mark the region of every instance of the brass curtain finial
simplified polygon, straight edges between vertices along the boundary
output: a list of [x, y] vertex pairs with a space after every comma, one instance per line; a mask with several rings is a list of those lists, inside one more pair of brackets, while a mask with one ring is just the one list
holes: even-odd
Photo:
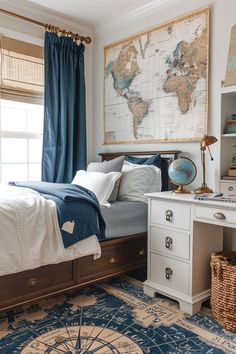
[[57, 33], [60, 33], [65, 36], [72, 37], [75, 41], [80, 40], [81, 42], [85, 42], [86, 44], [90, 44], [92, 40], [91, 41], [91, 37], [87, 36], [87, 37], [82, 36], [77, 33], [74, 33], [70, 31], [66, 31], [65, 29], [61, 29], [58, 27], [51, 25], [46, 24], [30, 18], [11, 12], [7, 10], [3, 9], [0, 8], [0, 13], [2, 13], [6, 15], [9, 15], [22, 20], [38, 25], [45, 28], [46, 30]]
[[90, 44], [91, 42], [91, 37], [85, 37], [71, 31], [67, 31], [56, 26], [48, 24], [45, 25], [45, 30], [49, 32], [58, 33], [56, 34], [60, 35], [73, 38], [74, 41], [76, 41], [80, 40], [82, 42], [84, 41], [85, 43]]

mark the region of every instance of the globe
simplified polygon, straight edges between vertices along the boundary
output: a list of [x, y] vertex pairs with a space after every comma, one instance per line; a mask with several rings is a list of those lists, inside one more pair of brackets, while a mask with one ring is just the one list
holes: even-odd
[[170, 165], [168, 170], [168, 174], [171, 182], [174, 184], [179, 186], [175, 193], [187, 193], [182, 186], [190, 184], [195, 178], [196, 176], [196, 167], [193, 161], [185, 157], [181, 157], [173, 161]]

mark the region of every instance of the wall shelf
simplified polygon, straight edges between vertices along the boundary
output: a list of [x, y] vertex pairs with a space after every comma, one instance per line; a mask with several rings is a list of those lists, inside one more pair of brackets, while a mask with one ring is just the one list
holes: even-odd
[[222, 134], [222, 138], [236, 138], [236, 133], [232, 134]]
[[229, 94], [236, 95], [236, 85], [234, 86], [222, 87], [221, 90], [221, 94]]
[[221, 103], [221, 135], [219, 140], [220, 146], [220, 156], [219, 181], [219, 186], [217, 186], [217, 190], [219, 190], [225, 194], [236, 194], [236, 179], [222, 179], [222, 176], [227, 176], [228, 172], [232, 165], [232, 156], [235, 150], [236, 142], [236, 133], [223, 133], [228, 124], [227, 125], [228, 121], [232, 119], [232, 114], [236, 114], [236, 85], [232, 86], [226, 87], [221, 87], [221, 95], [220, 99]]
[[223, 183], [227, 183], [230, 182], [228, 183], [233, 182], [234, 182], [235, 184], [236, 180], [232, 178], [233, 179], [227, 179], [229, 178], [225, 179], [222, 179], [222, 177], [220, 181]]

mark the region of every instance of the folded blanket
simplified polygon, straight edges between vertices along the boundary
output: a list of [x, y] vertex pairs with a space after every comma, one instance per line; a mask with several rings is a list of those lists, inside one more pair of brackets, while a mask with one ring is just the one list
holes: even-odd
[[62, 236], [64, 247], [66, 248], [94, 234], [97, 235], [98, 239], [100, 240], [105, 238], [105, 223], [103, 219], [98, 201], [94, 193], [83, 187], [77, 185], [60, 183], [38, 182], [10, 182], [9, 184], [11, 185], [33, 189], [42, 195], [47, 199], [51, 199], [56, 203], [57, 207], [58, 220]]

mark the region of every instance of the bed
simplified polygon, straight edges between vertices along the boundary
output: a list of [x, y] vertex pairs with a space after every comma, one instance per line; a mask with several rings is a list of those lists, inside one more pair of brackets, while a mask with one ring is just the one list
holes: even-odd
[[[92, 283], [145, 267], [147, 259], [147, 251], [145, 217], [145, 213], [140, 209], [140, 205], [136, 206], [140, 213], [140, 222], [133, 230], [128, 219], [124, 229], [128, 231], [122, 234], [114, 228], [107, 229], [111, 233], [110, 238], [100, 242], [102, 254], [100, 258], [96, 260], [91, 255], [55, 264], [51, 264], [24, 271], [2, 276], [0, 278], [0, 310], [9, 309], [18, 305], [31, 302], [83, 286]], [[124, 155], [142, 156], [160, 154], [162, 158], [162, 168], [163, 190], [171, 189], [172, 187], [168, 180], [167, 169], [171, 161], [177, 158], [181, 151], [175, 150], [168, 150], [166, 151], [128, 152], [104, 153], [99, 153], [103, 160], [110, 160], [116, 157]], [[109, 220], [111, 210], [106, 210], [105, 219]], [[119, 209], [119, 202], [115, 207]], [[124, 204], [120, 207], [123, 209]], [[127, 208], [131, 207], [127, 204]], [[115, 219], [113, 224], [115, 226]], [[142, 214], [144, 219], [141, 218]]]

